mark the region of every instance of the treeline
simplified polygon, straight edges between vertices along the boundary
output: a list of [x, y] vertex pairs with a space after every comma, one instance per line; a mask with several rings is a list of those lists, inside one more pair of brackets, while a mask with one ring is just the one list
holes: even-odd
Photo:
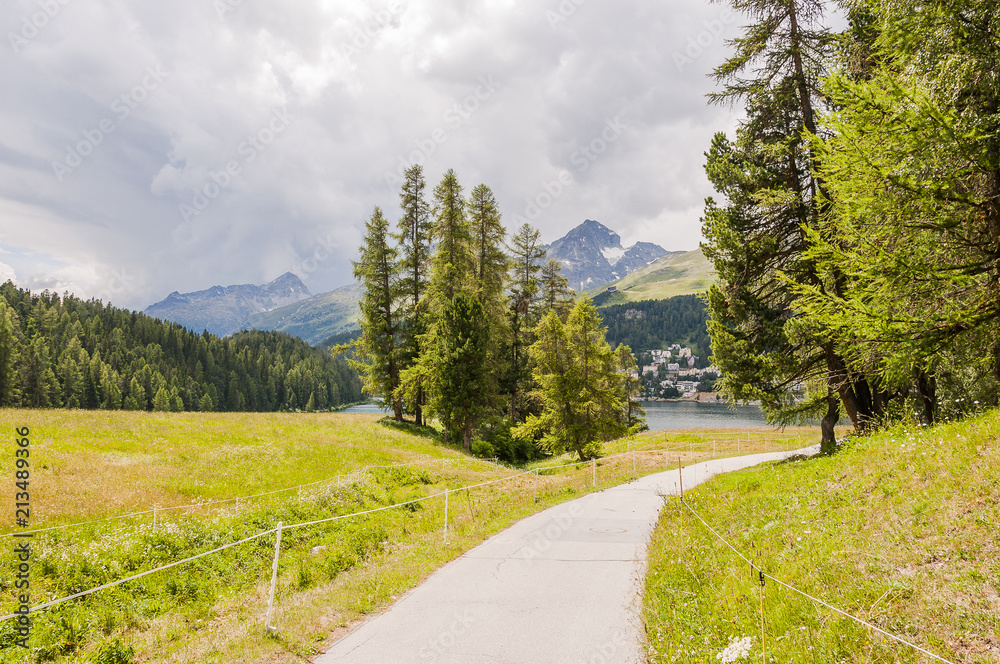
[[525, 224], [508, 240], [494, 196], [486, 185], [474, 187], [467, 199], [454, 171], [448, 170], [428, 201], [423, 169], [418, 165], [406, 170], [400, 196], [402, 215], [394, 232], [377, 206], [369, 220], [354, 274], [365, 289], [361, 304], [361, 338], [349, 346], [355, 355], [350, 361], [361, 374], [367, 394], [391, 406], [398, 421], [409, 415], [419, 425], [436, 416], [450, 441], [462, 440], [467, 449], [518, 461], [533, 457], [538, 449], [550, 452], [573, 451], [585, 459], [600, 453], [600, 444], [639, 426], [642, 413], [637, 405], [638, 383], [627, 374], [636, 364], [628, 347], [613, 351], [606, 341], [601, 319], [590, 299], [575, 300], [556, 260], [546, 260], [538, 231]]
[[[744, 36], [731, 42], [736, 52], [713, 73], [722, 87], [714, 97], [719, 103], [743, 103], [747, 114], [732, 138], [719, 133], [712, 142], [705, 168], [721, 198], [706, 203], [703, 250], [714, 263], [720, 283], [710, 291], [710, 332], [725, 391], [739, 399], [760, 399], [773, 421], [790, 421], [813, 412], [822, 417], [824, 451], [834, 450], [833, 427], [845, 413], [859, 432], [898, 418], [920, 418], [926, 423], [997, 405], [1000, 392], [1000, 103], [996, 3], [988, 0], [842, 1], [850, 25], [839, 34], [828, 27], [820, 0], [731, 0], [731, 4], [750, 19]], [[790, 387], [807, 386], [810, 398], [799, 404], [789, 398]]]
[[625, 344], [638, 353], [650, 350], [665, 350], [670, 344], [679, 344], [692, 349], [693, 354], [699, 357], [698, 368], [704, 368], [710, 365], [709, 357], [711, 349], [707, 325], [708, 315], [705, 303], [698, 295], [684, 295], [662, 300], [645, 300], [604, 307], [599, 310], [607, 329], [607, 339], [611, 345]]
[[178, 325], [91, 301], [48, 293], [35, 295], [8, 282], [0, 287], [0, 406], [13, 407], [175, 411], [236, 411], [323, 410], [362, 400], [360, 380], [345, 362], [284, 333], [249, 331], [224, 339], [206, 333], [199, 336]]

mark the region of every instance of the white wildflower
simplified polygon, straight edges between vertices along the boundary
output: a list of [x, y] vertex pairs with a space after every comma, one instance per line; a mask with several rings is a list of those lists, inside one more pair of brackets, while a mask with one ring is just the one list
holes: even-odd
[[728, 647], [717, 655], [717, 659], [724, 664], [728, 664], [749, 657], [752, 645], [753, 637], [747, 637], [740, 639], [733, 637]]

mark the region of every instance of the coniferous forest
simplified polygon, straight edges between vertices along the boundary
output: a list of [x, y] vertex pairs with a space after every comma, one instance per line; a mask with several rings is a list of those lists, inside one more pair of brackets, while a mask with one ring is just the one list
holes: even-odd
[[[773, 422], [791, 422], [808, 413], [822, 417], [823, 451], [835, 450], [834, 425], [848, 419], [860, 433], [901, 418], [932, 423], [997, 405], [1000, 394], [1000, 73], [997, 58], [998, 15], [995, 2], [946, 0], [918, 4], [871, 0], [843, 3], [849, 26], [840, 32], [831, 29], [826, 5], [818, 0], [732, 0], [731, 5], [749, 19], [742, 37], [731, 41], [732, 56], [715, 70], [717, 104], [741, 105], [746, 113], [733, 137], [718, 133], [708, 150], [706, 172], [719, 196], [708, 200], [703, 220], [704, 250], [720, 277], [708, 296], [714, 361], [723, 370], [723, 391], [737, 399], [759, 399]], [[800, 403], [789, 396], [794, 386], [808, 387], [808, 398]]]
[[390, 407], [398, 421], [409, 415], [418, 426], [434, 416], [442, 424], [446, 438], [474, 451], [516, 461], [530, 459], [538, 452], [574, 452], [583, 460], [600, 454], [601, 444], [642, 426], [634, 356], [625, 345], [612, 350], [595, 306], [587, 297], [575, 300], [556, 260], [546, 260], [538, 230], [525, 223], [508, 239], [493, 192], [485, 185], [476, 186], [467, 197], [453, 170], [429, 193], [421, 165], [407, 169], [400, 194], [401, 219], [393, 226], [377, 206], [368, 221], [354, 275], [365, 288], [361, 304], [361, 337], [350, 345], [354, 355], [350, 362], [362, 376], [366, 393]]
[[361, 382], [345, 362], [284, 333], [248, 331], [224, 339], [205, 333], [198, 335], [181, 326], [102, 304], [49, 293], [33, 294], [7, 283], [0, 287], [0, 406], [162, 411], [318, 411], [361, 400]]
[[607, 339], [612, 345], [625, 344], [639, 354], [649, 350], [666, 349], [671, 343], [690, 347], [695, 355], [699, 357], [699, 368], [708, 366], [711, 351], [707, 325], [708, 314], [705, 303], [701, 297], [696, 295], [682, 295], [663, 300], [643, 300], [600, 308], [602, 318], [607, 327]]

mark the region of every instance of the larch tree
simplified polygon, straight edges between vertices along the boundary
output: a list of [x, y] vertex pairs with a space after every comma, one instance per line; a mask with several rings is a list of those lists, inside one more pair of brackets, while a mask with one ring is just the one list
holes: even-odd
[[[399, 385], [398, 346], [399, 323], [397, 305], [399, 290], [397, 251], [389, 242], [389, 224], [377, 206], [367, 223], [359, 260], [354, 263], [354, 276], [362, 285], [364, 293], [359, 304], [361, 313], [360, 324], [362, 334], [355, 344], [356, 358], [349, 362], [361, 376], [366, 393], [392, 405], [396, 421], [402, 421], [402, 403], [395, 391]], [[307, 395], [293, 395], [294, 390], [289, 390], [286, 398], [305, 399]]]
[[[403, 303], [399, 314], [400, 322], [400, 356], [401, 372], [418, 363], [422, 352], [421, 339], [427, 332], [427, 293], [430, 279], [431, 237], [433, 226], [430, 206], [425, 195], [426, 185], [421, 165], [414, 165], [405, 171], [400, 200], [402, 215], [398, 224], [398, 231], [394, 236], [398, 244], [399, 260], [399, 275], [398, 290]], [[423, 407], [426, 402], [426, 389], [419, 383], [420, 375], [416, 373], [417, 384], [413, 386], [411, 398], [406, 400], [405, 406], [412, 412], [418, 426], [423, 424]]]
[[542, 307], [544, 312], [553, 311], [561, 318], [564, 322], [573, 304], [573, 291], [569, 286], [568, 279], [561, 274], [561, 264], [555, 258], [549, 258], [541, 267], [540, 282]]
[[536, 323], [537, 306], [540, 290], [539, 274], [545, 253], [540, 241], [540, 232], [526, 223], [522, 225], [510, 240], [509, 250], [511, 258], [510, 267], [510, 306], [509, 310], [511, 337], [509, 353], [509, 370], [506, 382], [507, 391], [510, 395], [509, 415], [510, 421], [523, 421], [523, 415], [526, 409], [522, 399], [529, 389], [532, 378], [527, 350], [533, 342], [533, 329]]
[[471, 451], [471, 439], [476, 426], [482, 417], [489, 409], [488, 399], [490, 390], [489, 343], [488, 321], [483, 306], [475, 296], [458, 293], [446, 307], [438, 324], [437, 345], [434, 350], [437, 356], [438, 388], [434, 400], [434, 409], [442, 414], [452, 440], [460, 435], [467, 451]]

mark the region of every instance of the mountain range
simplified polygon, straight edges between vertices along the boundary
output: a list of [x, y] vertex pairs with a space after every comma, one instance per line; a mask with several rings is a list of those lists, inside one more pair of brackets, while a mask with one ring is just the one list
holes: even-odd
[[176, 322], [197, 333], [206, 330], [219, 336], [226, 336], [244, 328], [247, 320], [255, 314], [271, 311], [313, 297], [307, 288], [297, 275], [286, 273], [264, 286], [248, 284], [224, 287], [216, 286], [197, 292], [182, 294], [175, 291], [163, 300], [148, 307], [143, 313], [153, 317]]
[[[273, 330], [286, 332], [316, 346], [333, 336], [358, 330], [358, 305], [362, 292], [360, 285], [354, 284], [314, 296], [296, 275], [288, 273], [265, 285], [216, 286], [202, 291], [183, 294], [175, 292], [144, 310], [148, 315], [179, 323], [196, 332], [205, 330], [223, 337], [245, 329]], [[711, 266], [700, 252], [668, 252], [656, 244], [641, 242], [627, 248], [623, 247], [619, 235], [599, 222], [588, 220], [547, 247], [548, 256], [559, 261], [571, 287], [580, 292], [588, 292], [600, 306], [640, 299], [658, 299], [704, 291], [712, 282]], [[608, 292], [608, 285], [615, 286], [615, 293]]]
[[622, 246], [620, 236], [599, 222], [592, 220], [587, 220], [547, 247], [548, 256], [559, 261], [562, 266], [562, 274], [568, 279], [570, 287], [579, 292], [594, 289], [627, 276], [637, 270], [645, 267], [668, 253], [664, 248], [652, 243], [640, 242], [626, 249]]

